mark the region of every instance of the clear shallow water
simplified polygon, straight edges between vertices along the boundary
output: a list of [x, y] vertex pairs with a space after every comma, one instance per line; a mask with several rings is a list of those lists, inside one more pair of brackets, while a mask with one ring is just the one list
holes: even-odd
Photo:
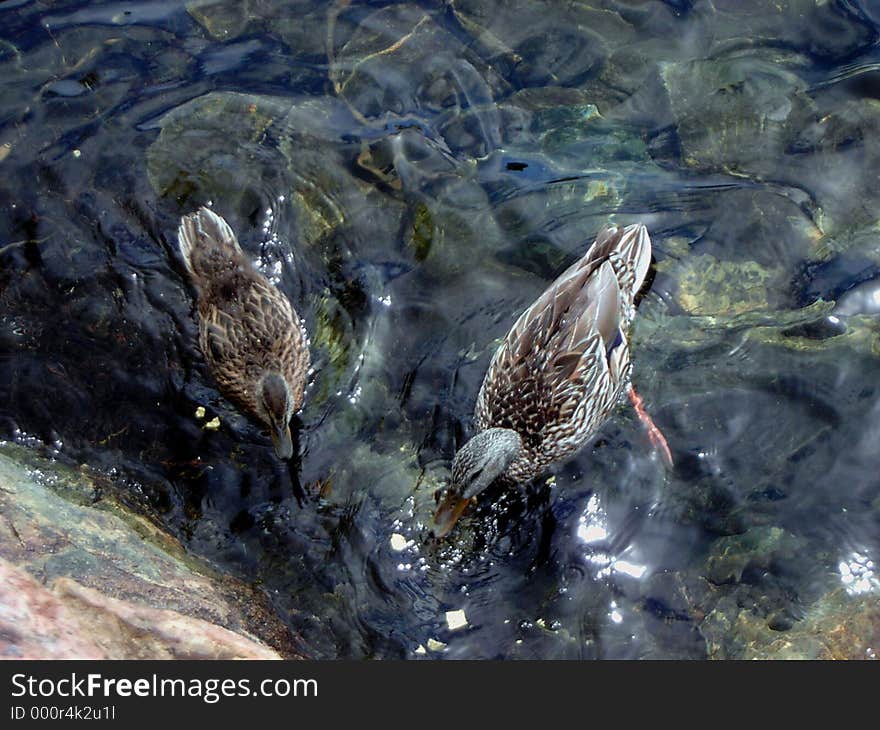
[[[867, 3], [780, 3], [509, 3], [269, 3], [0, 3], [0, 291], [0, 435], [103, 469], [194, 552], [261, 584], [312, 656], [585, 658], [741, 656], [788, 634], [832, 596], [876, 596], [880, 523], [877, 277], [880, 272], [877, 12]], [[666, 472], [625, 403], [580, 455], [517, 494], [496, 494], [440, 545], [428, 541], [426, 525], [456, 445], [469, 435], [474, 398], [498, 337], [607, 222], [645, 222], [654, 240], [656, 271], [633, 328], [634, 382], [669, 441], [677, 466]], [[281, 465], [257, 427], [220, 399], [196, 347], [192, 299], [175, 246], [178, 216], [209, 200], [230, 221], [249, 252], [295, 303], [312, 333], [315, 372], [301, 417], [301, 460]], [[464, 610], [468, 627], [450, 630], [445, 612]]]

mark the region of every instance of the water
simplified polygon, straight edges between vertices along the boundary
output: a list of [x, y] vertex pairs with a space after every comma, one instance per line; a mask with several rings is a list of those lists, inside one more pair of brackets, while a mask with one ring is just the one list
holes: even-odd
[[[453, 3], [337, 2], [48, 3], [0, 1], [0, 306], [0, 438], [14, 438], [73, 463], [86, 462], [114, 476], [133, 506], [155, 516], [193, 552], [260, 584], [311, 655], [320, 657], [601, 658], [743, 656], [795, 632], [815, 612], [840, 599], [851, 612], [878, 589], [880, 486], [877, 479], [880, 266], [877, 8], [868, 3], [756, 2]], [[516, 494], [495, 493], [439, 545], [426, 536], [435, 490], [444, 483], [454, 450], [470, 433], [473, 402], [498, 338], [607, 221], [648, 225], [657, 267], [632, 331], [635, 384], [668, 440], [677, 466], [666, 471], [629, 406], [622, 405], [579, 455]], [[196, 346], [193, 300], [175, 245], [178, 216], [208, 201], [228, 219], [257, 263], [293, 301], [312, 335], [314, 369], [299, 430], [301, 460], [282, 465], [258, 427], [220, 398]], [[464, 611], [467, 626], [451, 629], [446, 611]]]

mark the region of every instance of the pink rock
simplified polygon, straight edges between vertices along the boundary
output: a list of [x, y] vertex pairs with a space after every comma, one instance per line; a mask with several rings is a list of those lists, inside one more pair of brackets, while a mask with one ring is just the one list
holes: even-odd
[[214, 624], [170, 610], [158, 609], [113, 598], [68, 578], [56, 578], [51, 592], [23, 571], [0, 558], [0, 657], [10, 659], [281, 659], [277, 652], [251, 639]]
[[67, 658], [98, 659], [107, 658], [103, 650], [85, 636], [77, 618], [61, 601], [25, 572], [0, 559], [0, 656], [4, 659], [63, 659]]

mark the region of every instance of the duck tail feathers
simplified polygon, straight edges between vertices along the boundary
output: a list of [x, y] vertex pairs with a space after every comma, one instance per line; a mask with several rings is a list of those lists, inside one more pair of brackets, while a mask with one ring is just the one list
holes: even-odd
[[652, 249], [649, 235], [644, 224], [634, 224], [621, 228], [607, 226], [598, 234], [594, 243], [582, 260], [590, 264], [606, 260], [610, 262], [620, 283], [621, 289], [630, 301], [643, 285], [650, 266]]
[[195, 212], [182, 217], [178, 231], [178, 237], [180, 248], [186, 267], [193, 277], [202, 276], [213, 268], [229, 264], [231, 260], [243, 254], [232, 229], [223, 218], [208, 208], [202, 207]]

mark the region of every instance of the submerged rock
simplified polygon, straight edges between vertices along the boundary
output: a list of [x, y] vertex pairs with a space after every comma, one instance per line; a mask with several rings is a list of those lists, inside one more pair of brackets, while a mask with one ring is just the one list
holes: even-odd
[[451, 149], [476, 157], [487, 154], [499, 146], [499, 117], [494, 98], [509, 88], [494, 68], [454, 35], [442, 27], [424, 10], [415, 5], [401, 4], [376, 10], [354, 30], [351, 36], [338, 50], [331, 66], [331, 75], [336, 93], [350, 104], [354, 112], [364, 121], [416, 115], [446, 140]]
[[[866, 244], [873, 256], [877, 257], [876, 233], [877, 209], [880, 201], [875, 172], [880, 161], [880, 101], [873, 98], [859, 98], [840, 103], [835, 96], [836, 84], [828, 89], [828, 98], [819, 97], [818, 101], [824, 102], [822, 113], [817, 114], [801, 127], [796, 137], [790, 140], [782, 160], [785, 167], [780, 166], [786, 177], [802, 180], [817, 200], [822, 209], [822, 228], [829, 240], [821, 240], [815, 256], [822, 259], [822, 252], [839, 251]], [[873, 245], [864, 239], [864, 230], [874, 228]]]
[[714, 583], [719, 584], [739, 582], [746, 570], [751, 568], [768, 569], [775, 560], [793, 557], [802, 546], [802, 542], [778, 527], [755, 527], [743, 534], [723, 537], [716, 541], [715, 548], [709, 558], [707, 565], [707, 577]]
[[765, 175], [772, 172], [789, 144], [812, 113], [812, 104], [806, 92], [806, 83], [776, 59], [761, 60], [753, 55], [665, 64], [661, 70], [675, 117], [685, 164], [699, 170]]
[[[0, 653], [10, 657], [45, 658], [273, 658], [296, 655], [295, 640], [269, 607], [266, 597], [241, 580], [221, 574], [206, 563], [187, 554], [180, 544], [143, 517], [137, 516], [107, 495], [108, 482], [44, 459], [23, 448], [5, 444], [0, 451], [0, 570], [3, 574], [0, 621], [15, 628], [1, 631]], [[276, 650], [249, 635], [252, 630]]]
[[876, 32], [863, 12], [854, 12], [844, 6], [819, 0], [777, 0], [770, 6], [761, 0], [714, 0], [710, 3], [697, 3], [714, 6], [713, 38], [719, 44], [748, 43], [755, 46], [772, 45], [791, 47], [824, 59], [847, 58], [874, 43]]
[[573, 86], [584, 83], [599, 72], [610, 50], [632, 41], [635, 36], [634, 27], [617, 12], [583, 3], [555, 5], [550, 13], [547, 6], [527, 0], [517, 0], [505, 6], [505, 12], [500, 12], [493, 4], [472, 0], [459, 0], [455, 5], [455, 17], [471, 35], [483, 41], [487, 50], [495, 48], [495, 59], [508, 61], [498, 65], [507, 69], [520, 87], [544, 86], [554, 84]]
[[203, 27], [216, 40], [228, 40], [236, 37], [244, 31], [249, 19], [249, 0], [239, 0], [235, 2], [228, 2], [221, 0], [190, 0], [186, 5], [186, 9], [190, 16]]
[[678, 264], [676, 274], [678, 282], [678, 302], [687, 313], [697, 315], [738, 315], [749, 311], [769, 309], [769, 301], [774, 273], [754, 262], [721, 262], [709, 254], [691, 255]]
[[706, 618], [701, 629], [707, 639], [710, 659], [877, 659], [877, 647], [880, 642], [880, 606], [876, 594], [852, 596], [840, 587], [821, 597], [807, 608], [799, 621], [779, 623], [776, 618], [757, 615], [747, 608], [728, 603], [716, 609]]
[[261, 143], [263, 136], [271, 125], [288, 111], [289, 105], [270, 97], [232, 93], [219, 93], [199, 97], [169, 112], [158, 123], [162, 131], [147, 152], [147, 169], [152, 186], [159, 196], [167, 196], [177, 200], [185, 209], [207, 200], [221, 201], [230, 207], [247, 209], [260, 201], [262, 189], [281, 189], [277, 182], [278, 166], [265, 164], [273, 158], [273, 150]]
[[837, 575], [825, 565], [829, 557], [822, 552], [812, 553], [809, 541], [775, 526], [751, 527], [742, 534], [717, 539], [703, 570], [706, 580], [689, 580], [691, 593], [695, 596], [696, 615], [701, 616], [699, 631], [705, 640], [709, 659], [874, 659], [877, 643], [880, 638], [880, 604], [877, 600], [878, 581], [873, 572], [874, 564], [867, 556], [856, 553], [838, 564]]

